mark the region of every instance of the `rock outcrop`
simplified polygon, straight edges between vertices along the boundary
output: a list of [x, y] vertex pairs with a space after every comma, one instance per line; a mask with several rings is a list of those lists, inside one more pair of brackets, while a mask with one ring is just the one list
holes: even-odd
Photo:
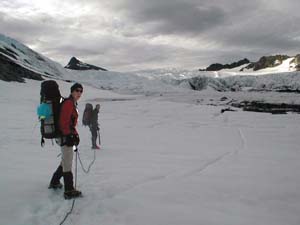
[[231, 69], [242, 66], [243, 65], [250, 63], [250, 61], [246, 58], [244, 58], [244, 59], [237, 62], [234, 62], [230, 64], [224, 64], [224, 65], [219, 63], [211, 64], [210, 66], [203, 70], [204, 69], [200, 69], [200, 71], [218, 71], [224, 69]]
[[68, 65], [65, 66], [65, 68], [75, 70], [95, 70], [108, 71], [105, 69], [100, 67], [85, 63], [82, 62], [75, 57], [72, 57], [69, 62]]
[[25, 81], [24, 78], [32, 79], [37, 80], [43, 80], [41, 74], [34, 72], [19, 65], [3, 55], [4, 54], [0, 54], [0, 80], [9, 81], [23, 82]]

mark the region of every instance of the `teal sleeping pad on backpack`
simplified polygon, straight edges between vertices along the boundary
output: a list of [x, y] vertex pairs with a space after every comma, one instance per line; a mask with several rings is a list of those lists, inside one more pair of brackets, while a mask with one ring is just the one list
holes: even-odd
[[37, 109], [37, 114], [39, 117], [39, 119], [48, 119], [52, 116], [53, 112], [52, 113], [51, 105], [46, 103], [43, 103], [39, 105]]

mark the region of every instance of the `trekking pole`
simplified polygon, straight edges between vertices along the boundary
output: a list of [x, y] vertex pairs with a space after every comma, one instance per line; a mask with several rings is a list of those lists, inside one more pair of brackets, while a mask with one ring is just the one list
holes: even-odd
[[36, 128], [40, 121], [37, 121], [33, 128], [31, 135], [33, 135], [34, 132]]
[[76, 153], [75, 160], [75, 188], [76, 190], [77, 182], [77, 172], [78, 168], [77, 170], [78, 165], [77, 167], [78, 155], [78, 148], [76, 145], [76, 149], [73, 151]]

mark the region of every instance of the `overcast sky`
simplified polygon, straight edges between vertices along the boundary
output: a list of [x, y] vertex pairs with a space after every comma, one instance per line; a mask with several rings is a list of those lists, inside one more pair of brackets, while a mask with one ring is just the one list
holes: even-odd
[[172, 67], [188, 69], [196, 69], [205, 67], [214, 62], [229, 63], [246, 57], [253, 61], [257, 61], [262, 55], [281, 54], [295, 55], [300, 52], [300, 25], [299, 0], [253, 0], [249, 1], [235, 0], [111, 0], [0, 0], [0, 32], [17, 40], [65, 66], [73, 55], [85, 62], [106, 68], [110, 70], [123, 71]]

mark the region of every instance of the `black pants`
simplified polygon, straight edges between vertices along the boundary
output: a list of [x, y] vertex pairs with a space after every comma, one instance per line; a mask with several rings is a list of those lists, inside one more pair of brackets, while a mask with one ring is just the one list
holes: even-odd
[[91, 135], [92, 133], [92, 139], [91, 137], [92, 141], [92, 147], [96, 147], [96, 143], [98, 134], [97, 131], [98, 131], [96, 127], [94, 128], [95, 127], [90, 127]]

